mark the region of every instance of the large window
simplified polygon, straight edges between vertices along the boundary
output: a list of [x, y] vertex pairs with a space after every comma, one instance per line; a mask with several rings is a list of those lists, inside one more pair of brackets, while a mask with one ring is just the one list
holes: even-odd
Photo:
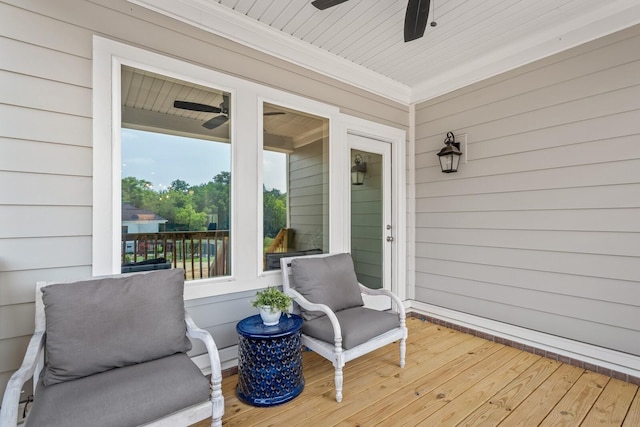
[[279, 260], [282, 256], [287, 256], [329, 252], [329, 121], [325, 118], [264, 102], [263, 109], [263, 229], [264, 270], [280, 269]]
[[183, 268], [187, 280], [231, 275], [230, 248], [230, 207], [231, 165], [230, 112], [231, 94], [126, 66], [122, 66], [121, 181], [121, 263], [123, 272], [170, 268]]
[[[94, 275], [112, 274], [125, 270], [184, 267], [186, 271], [185, 299], [194, 299], [264, 288], [278, 283], [278, 272], [265, 272], [266, 251], [281, 229], [291, 229], [286, 251], [347, 251], [349, 245], [344, 204], [349, 175], [339, 109], [333, 106], [197, 65], [192, 62], [166, 56], [96, 36], [93, 41], [93, 182], [92, 271]], [[268, 204], [277, 205], [275, 209], [265, 208]]]

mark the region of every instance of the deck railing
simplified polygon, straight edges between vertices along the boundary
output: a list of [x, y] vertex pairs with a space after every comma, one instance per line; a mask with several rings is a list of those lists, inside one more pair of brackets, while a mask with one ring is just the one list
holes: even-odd
[[230, 275], [229, 230], [214, 230], [212, 231], [190, 231], [122, 234], [121, 247], [122, 258], [120, 263], [124, 266], [133, 263], [163, 258], [174, 268], [184, 268], [186, 280]]

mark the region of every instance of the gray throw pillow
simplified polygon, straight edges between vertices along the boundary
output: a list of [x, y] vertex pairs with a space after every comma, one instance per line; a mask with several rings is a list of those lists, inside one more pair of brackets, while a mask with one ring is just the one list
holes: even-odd
[[186, 334], [185, 312], [183, 299], [184, 273], [183, 269], [171, 269], [119, 276], [99, 277], [77, 282], [53, 284], [42, 288], [46, 320], [46, 363], [43, 378], [45, 386], [75, 379], [116, 368], [156, 359], [190, 350], [191, 344]]
[[[356, 276], [352, 259], [349, 254], [338, 254], [325, 257], [318, 257], [300, 258], [292, 260], [292, 287], [300, 293], [311, 302], [325, 304], [335, 312], [349, 308], [363, 306], [363, 301]], [[306, 311], [301, 308], [301, 314], [304, 319], [309, 320], [322, 316], [322, 312], [314, 312]]]

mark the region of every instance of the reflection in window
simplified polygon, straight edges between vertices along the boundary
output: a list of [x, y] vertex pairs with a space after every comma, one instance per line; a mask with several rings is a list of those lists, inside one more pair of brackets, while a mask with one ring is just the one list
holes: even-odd
[[265, 103], [263, 110], [264, 115], [263, 190], [263, 230], [264, 270], [280, 269], [279, 260], [284, 255], [288, 256], [328, 252], [329, 215], [328, 204], [328, 171], [329, 123], [327, 119], [271, 104]]
[[172, 268], [184, 268], [187, 280], [230, 275], [230, 246], [229, 237], [230, 215], [230, 144], [229, 121], [230, 94], [205, 87], [125, 66], [122, 70], [121, 178], [122, 222], [121, 254], [122, 272], [128, 272]]

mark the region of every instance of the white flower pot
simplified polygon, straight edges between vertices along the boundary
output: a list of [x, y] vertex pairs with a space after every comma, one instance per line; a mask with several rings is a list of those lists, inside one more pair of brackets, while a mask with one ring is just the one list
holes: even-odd
[[281, 316], [282, 311], [278, 310], [272, 312], [270, 306], [261, 306], [263, 307], [258, 307], [260, 315], [262, 319], [264, 325], [269, 326], [277, 325]]

